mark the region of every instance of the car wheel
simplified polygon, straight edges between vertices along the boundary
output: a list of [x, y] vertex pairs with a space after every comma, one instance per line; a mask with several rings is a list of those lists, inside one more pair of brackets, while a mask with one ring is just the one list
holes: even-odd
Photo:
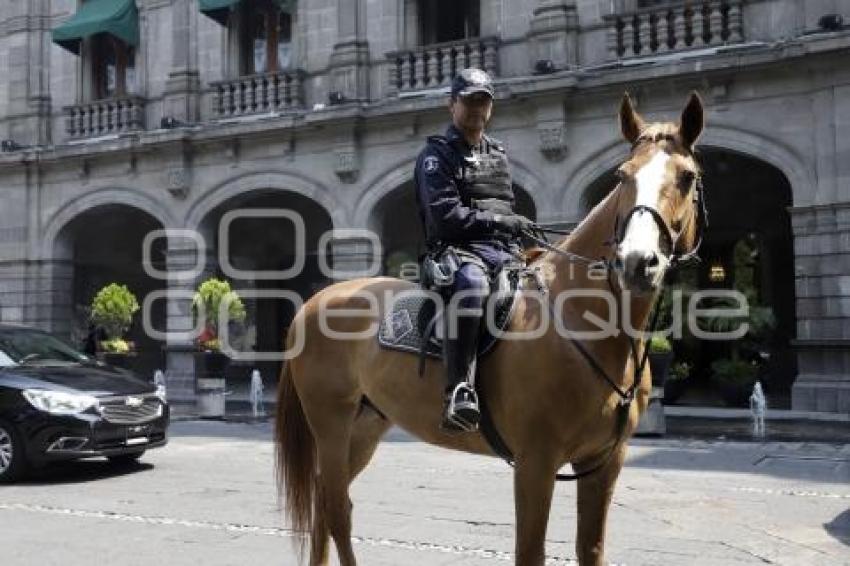
[[25, 474], [28, 468], [28, 464], [23, 443], [20, 434], [12, 425], [0, 420], [0, 483], [6, 483], [15, 481], [21, 479]]
[[136, 464], [143, 455], [144, 451], [135, 453], [118, 455], [108, 457], [109, 462], [114, 465], [119, 466], [126, 466]]

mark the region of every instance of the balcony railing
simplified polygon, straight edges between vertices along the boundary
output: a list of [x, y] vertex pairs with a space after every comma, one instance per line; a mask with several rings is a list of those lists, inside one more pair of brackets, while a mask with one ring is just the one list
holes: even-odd
[[212, 113], [215, 118], [229, 118], [302, 108], [304, 102], [303, 91], [303, 72], [299, 70], [288, 72], [277, 72], [246, 76], [233, 80], [220, 81], [211, 83], [212, 95]]
[[136, 96], [128, 96], [99, 100], [84, 104], [68, 106], [64, 108], [66, 115], [66, 133], [70, 139], [79, 139], [128, 132], [144, 128], [144, 99]]
[[457, 72], [469, 67], [481, 68], [495, 76], [497, 72], [497, 60], [498, 38], [488, 37], [428, 45], [412, 50], [399, 51], [386, 54], [389, 61], [389, 94], [396, 94], [401, 91], [406, 91], [440, 87], [450, 84]]
[[607, 16], [609, 55], [612, 59], [664, 54], [678, 51], [743, 42], [743, 25], [742, 0], [673, 1], [669, 5], [643, 9], [632, 13]]

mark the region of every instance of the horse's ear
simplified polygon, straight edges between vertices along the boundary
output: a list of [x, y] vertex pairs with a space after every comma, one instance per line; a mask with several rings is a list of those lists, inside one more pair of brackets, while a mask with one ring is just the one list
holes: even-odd
[[680, 122], [679, 131], [681, 137], [684, 144], [688, 149], [692, 149], [700, 135], [704, 127], [704, 113], [702, 100], [695, 90], [690, 95], [688, 102], [682, 114]]
[[634, 108], [629, 94], [625, 92], [620, 107], [620, 124], [623, 137], [630, 143], [634, 145], [644, 127], [644, 121], [637, 113]]

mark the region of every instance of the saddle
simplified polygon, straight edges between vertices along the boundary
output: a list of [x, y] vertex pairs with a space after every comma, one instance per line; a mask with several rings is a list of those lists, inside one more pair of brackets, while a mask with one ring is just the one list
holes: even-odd
[[[442, 358], [443, 310], [443, 302], [436, 293], [420, 289], [415, 289], [395, 297], [380, 324], [377, 339], [382, 348], [418, 354], [422, 357]], [[492, 320], [492, 324], [483, 323], [479, 337], [477, 354], [480, 357], [486, 355], [497, 342], [511, 317], [520, 284], [520, 271], [513, 267], [505, 267], [496, 276], [484, 305], [485, 321]]]

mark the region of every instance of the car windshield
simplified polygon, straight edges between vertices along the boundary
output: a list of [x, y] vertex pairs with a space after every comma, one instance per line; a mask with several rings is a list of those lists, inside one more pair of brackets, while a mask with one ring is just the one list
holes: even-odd
[[13, 330], [0, 330], [0, 366], [5, 366], [27, 364], [38, 364], [55, 362], [68, 363], [81, 363], [91, 360], [87, 356], [75, 350], [58, 339], [46, 333], [32, 330], [20, 329]]

